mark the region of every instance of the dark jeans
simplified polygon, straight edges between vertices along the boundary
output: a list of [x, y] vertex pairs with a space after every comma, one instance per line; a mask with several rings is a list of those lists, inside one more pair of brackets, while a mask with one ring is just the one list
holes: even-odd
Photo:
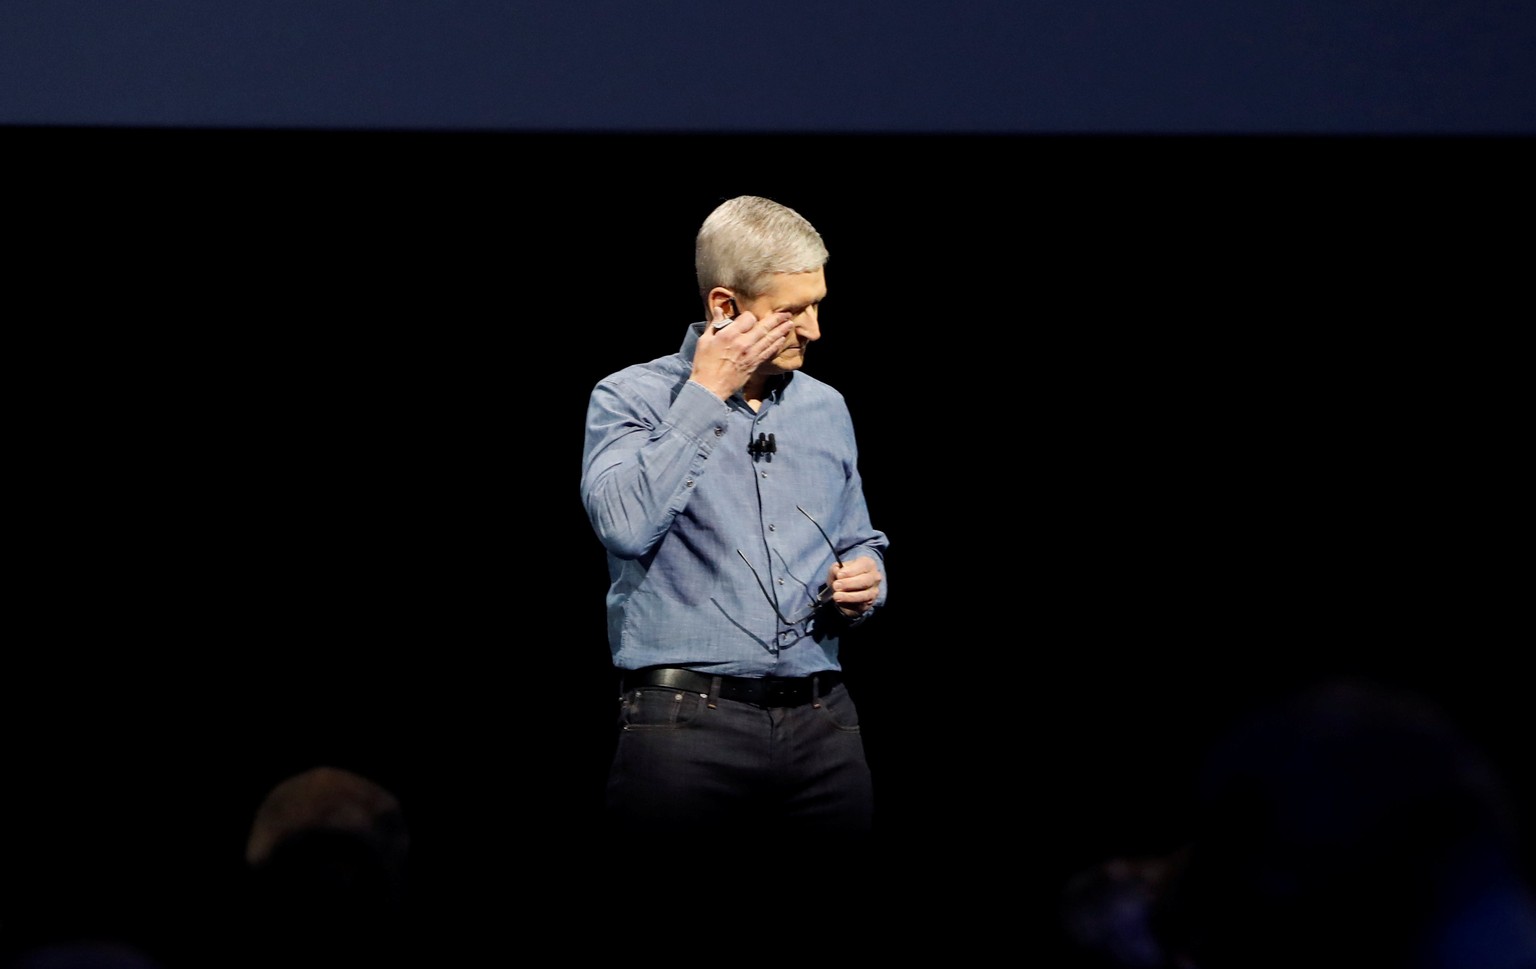
[[617, 746], [607, 782], [607, 811], [612, 833], [630, 843], [657, 836], [678, 835], [696, 843], [705, 838], [722, 838], [721, 844], [790, 845], [828, 839], [848, 848], [866, 843], [872, 820], [872, 785], [855, 706], [846, 686], [840, 683], [815, 702], [771, 709], [669, 688], [645, 687], [629, 690], [620, 697]]

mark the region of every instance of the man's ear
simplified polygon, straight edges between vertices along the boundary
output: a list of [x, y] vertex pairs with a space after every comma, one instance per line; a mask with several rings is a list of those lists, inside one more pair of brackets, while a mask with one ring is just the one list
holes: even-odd
[[733, 318], [738, 315], [738, 311], [733, 291], [717, 286], [709, 291], [707, 298], [710, 323], [724, 318]]

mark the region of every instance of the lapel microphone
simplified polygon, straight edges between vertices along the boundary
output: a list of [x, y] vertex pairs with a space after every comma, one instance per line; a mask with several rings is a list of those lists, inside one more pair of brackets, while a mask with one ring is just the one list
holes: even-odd
[[767, 455], [770, 462], [772, 454], [776, 453], [776, 443], [774, 435], [759, 433], [756, 441], [749, 441], [747, 451], [754, 459]]

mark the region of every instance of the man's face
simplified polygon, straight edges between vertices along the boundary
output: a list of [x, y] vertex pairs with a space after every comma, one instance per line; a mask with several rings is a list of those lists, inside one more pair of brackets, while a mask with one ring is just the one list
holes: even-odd
[[812, 272], [774, 274], [767, 290], [754, 300], [738, 300], [738, 311], [752, 313], [761, 320], [781, 311], [789, 313], [793, 316], [793, 326], [787, 343], [778, 355], [758, 368], [758, 374], [775, 375], [799, 369], [803, 364], [806, 347], [820, 337], [818, 313], [820, 304], [827, 292], [824, 270], [819, 268]]

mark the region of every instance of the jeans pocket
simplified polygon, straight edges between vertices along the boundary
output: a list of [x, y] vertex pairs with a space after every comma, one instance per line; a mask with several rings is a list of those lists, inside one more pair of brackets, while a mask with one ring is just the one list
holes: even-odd
[[840, 729], [855, 732], [859, 731], [859, 718], [852, 696], [845, 684], [839, 684], [825, 695], [819, 698], [820, 713]]
[[699, 716], [705, 701], [699, 694], [659, 687], [643, 687], [628, 691], [622, 698], [618, 725], [625, 729], [662, 729], [684, 726]]

